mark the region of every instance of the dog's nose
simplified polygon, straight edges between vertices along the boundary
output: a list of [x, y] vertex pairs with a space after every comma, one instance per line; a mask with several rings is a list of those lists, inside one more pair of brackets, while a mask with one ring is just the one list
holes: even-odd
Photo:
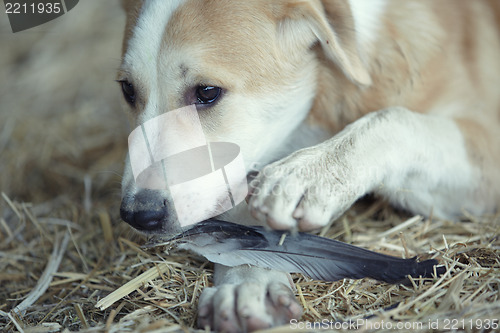
[[138, 230], [145, 231], [151, 231], [160, 230], [162, 227], [162, 219], [165, 217], [162, 211], [129, 211], [121, 207], [120, 210], [120, 214], [122, 219], [133, 227]]
[[159, 231], [163, 228], [163, 223], [166, 219], [168, 214], [167, 206], [164, 200], [159, 197], [155, 191], [149, 190], [143, 190], [132, 197], [134, 198], [123, 198], [120, 210], [120, 215], [123, 220], [139, 231]]

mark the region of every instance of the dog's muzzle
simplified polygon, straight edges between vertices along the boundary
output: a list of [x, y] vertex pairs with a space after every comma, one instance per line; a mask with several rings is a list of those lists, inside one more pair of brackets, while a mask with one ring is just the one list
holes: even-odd
[[[210, 142], [205, 136], [196, 107], [192, 105], [164, 113], [146, 121], [132, 131], [128, 139], [130, 165], [136, 188], [143, 189], [139, 194], [124, 198], [121, 209], [122, 218], [136, 229], [144, 231], [159, 231], [167, 225], [166, 221], [176, 221], [183, 227], [217, 216], [231, 209], [244, 200], [248, 193], [245, 166], [240, 147], [236, 143], [226, 142]], [[170, 207], [167, 208], [167, 203], [171, 203]], [[168, 201], [161, 200], [168, 197]]]
[[149, 233], [176, 234], [180, 232], [181, 228], [174, 215], [175, 215], [167, 200], [161, 195], [161, 191], [144, 189], [132, 196], [125, 196], [122, 200], [120, 211], [120, 215], [123, 220], [137, 230], [142, 232]]

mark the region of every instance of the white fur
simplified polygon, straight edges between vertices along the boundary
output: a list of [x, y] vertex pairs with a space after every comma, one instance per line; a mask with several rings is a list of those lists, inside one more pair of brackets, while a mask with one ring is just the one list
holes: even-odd
[[358, 44], [362, 47], [369, 47], [371, 43], [373, 43], [379, 34], [381, 22], [381, 19], [384, 13], [387, 4], [387, 0], [349, 0], [349, 2], [354, 20], [356, 33], [358, 40]]
[[[186, 0], [171, 0], [167, 1], [159, 0], [146, 0], [142, 8], [136, 25], [134, 28], [133, 34], [128, 43], [128, 48], [124, 58], [122, 67], [132, 71], [134, 75], [149, 82], [158, 82], [158, 62], [166, 26], [171, 16]], [[148, 105], [138, 120], [140, 124], [158, 115], [157, 107], [159, 94], [158, 85], [152, 83], [149, 87]]]
[[[171, 16], [178, 7], [180, 7], [185, 0], [171, 0], [167, 1], [157, 0], [146, 0], [143, 6], [132, 35], [128, 42], [128, 46], [127, 51], [124, 56], [121, 68], [127, 71], [131, 77], [135, 77], [141, 80], [151, 82], [158, 82], [158, 59], [162, 44], [165, 28]], [[159, 91], [157, 84], [152, 84], [148, 86], [149, 95], [147, 96], [148, 104], [136, 121], [136, 126], [159, 115], [158, 111], [159, 97], [158, 95]], [[138, 190], [135, 184], [133, 176], [130, 167], [130, 163], [127, 158], [123, 181], [124, 185], [122, 188], [123, 196], [134, 196]]]
[[[261, 131], [263, 135], [259, 135], [260, 140], [258, 143], [253, 141], [241, 140], [237, 137], [225, 137], [226, 140], [231, 140], [239, 144], [244, 154], [244, 158], [246, 162], [247, 171], [251, 171], [251, 168], [256, 166], [258, 170], [263, 166], [296, 150], [307, 146], [321, 142], [321, 138], [324, 138], [321, 131], [312, 130], [306, 125], [303, 122], [311, 106], [312, 97], [315, 93], [316, 83], [303, 80], [296, 85], [297, 91], [291, 90], [285, 94], [271, 95], [264, 99], [254, 100], [250, 97], [243, 97], [247, 101], [242, 100], [239, 106], [249, 110], [249, 114], [261, 115], [257, 117], [249, 117], [245, 125], [257, 131]], [[274, 121], [263, 124], [262, 120], [265, 119], [265, 114], [274, 114], [272, 113], [281, 114], [280, 121]], [[300, 132], [308, 132], [309, 136], [302, 136]], [[275, 149], [269, 150], [263, 149], [263, 147], [272, 147]], [[262, 105], [268, 106], [263, 110]]]
[[[210, 325], [213, 331], [215, 325], [218, 330], [231, 332], [250, 331], [278, 325], [289, 324], [288, 312], [294, 312], [298, 318], [302, 311], [300, 306], [295, 302], [295, 298], [291, 290], [294, 286], [289, 274], [277, 271], [245, 265], [232, 268], [216, 265], [215, 284], [220, 287], [205, 288], [200, 298], [200, 305], [198, 319], [201, 326]], [[216, 315], [213, 323], [210, 311], [214, 311]], [[242, 316], [246, 319], [242, 321], [237, 316]], [[276, 307], [277, 303], [281, 303], [282, 307]], [[211, 304], [217, 304], [214, 310]], [[244, 327], [239, 327], [241, 322]]]
[[[361, 156], [359, 160], [354, 160], [350, 162], [359, 165], [363, 163], [365, 168], [369, 170], [370, 165], [381, 166], [382, 178], [375, 176], [374, 179], [380, 179], [380, 183], [374, 185], [373, 190], [386, 196], [395, 204], [412, 211], [428, 215], [432, 214], [444, 218], [456, 218], [457, 211], [456, 206], [449, 203], [456, 201], [466, 204], [469, 199], [469, 189], [479, 182], [480, 173], [469, 162], [463, 136], [454, 121], [446, 117], [420, 114], [401, 108], [390, 108], [364, 117], [352, 125], [352, 131], [363, 131], [363, 126], [372, 128], [366, 131], [365, 147], [359, 147], [360, 151], [366, 150], [364, 156], [375, 157], [377, 161]], [[472, 203], [467, 209], [480, 206], [480, 203]], [[382, 120], [373, 120], [383, 112]], [[449, 170], [455, 171], [450, 174]]]
[[[480, 173], [469, 164], [464, 139], [454, 121], [440, 116], [418, 114], [403, 108], [390, 108], [369, 114], [356, 121], [332, 138], [318, 145], [300, 150], [281, 160], [268, 166], [256, 179], [253, 186], [259, 188], [253, 195], [250, 204], [253, 217], [267, 220], [271, 227], [311, 229], [320, 227], [337, 218], [358, 199], [367, 193], [375, 191], [389, 198], [392, 203], [413, 211], [445, 218], [454, 218], [461, 208], [474, 212], [481, 212], [486, 204], [470, 199], [470, 189], [479, 183]], [[452, 201], [465, 206], [459, 207]]]

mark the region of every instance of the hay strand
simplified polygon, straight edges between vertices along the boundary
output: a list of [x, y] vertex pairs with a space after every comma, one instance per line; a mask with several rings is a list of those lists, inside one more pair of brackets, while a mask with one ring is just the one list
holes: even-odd
[[161, 263], [157, 266], [150, 269], [127, 283], [103, 299], [96, 303], [96, 307], [102, 310], [106, 309], [113, 304], [124, 297], [135, 291], [140, 287], [150, 281], [158, 277], [169, 269], [169, 265]]
[[20, 316], [24, 316], [26, 310], [36, 302], [46, 291], [49, 287], [54, 275], [57, 271], [67, 247], [70, 237], [69, 233], [66, 233], [63, 238], [61, 243], [57, 238], [53, 248], [53, 250], [46, 267], [36, 286], [33, 288], [24, 300], [12, 310], [15, 313]]

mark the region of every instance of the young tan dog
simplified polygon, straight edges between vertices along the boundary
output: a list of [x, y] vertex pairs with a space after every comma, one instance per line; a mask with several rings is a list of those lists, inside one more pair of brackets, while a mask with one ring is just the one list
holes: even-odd
[[[359, 198], [371, 191], [383, 196], [395, 205], [416, 213], [454, 219], [466, 211], [474, 215], [494, 212], [500, 200], [500, 1], [352, 0], [140, 0], [123, 1], [127, 13], [123, 58], [118, 77], [136, 126], [165, 112], [196, 103], [204, 131], [209, 140], [232, 142], [240, 146], [248, 171], [255, 169], [262, 171], [251, 184], [252, 192], [248, 205], [225, 217], [235, 222], [257, 224], [257, 220], [275, 229], [312, 230], [323, 226], [338, 217]], [[285, 323], [301, 315], [301, 308], [295, 300], [286, 274], [252, 267], [216, 268], [215, 287], [203, 291], [199, 307], [199, 324], [220, 331], [248, 331]], [[122, 218], [137, 229], [149, 233], [176, 233], [179, 229], [168, 192], [137, 189], [127, 162], [123, 182]], [[240, 211], [250, 211], [255, 220], [249, 219]]]

